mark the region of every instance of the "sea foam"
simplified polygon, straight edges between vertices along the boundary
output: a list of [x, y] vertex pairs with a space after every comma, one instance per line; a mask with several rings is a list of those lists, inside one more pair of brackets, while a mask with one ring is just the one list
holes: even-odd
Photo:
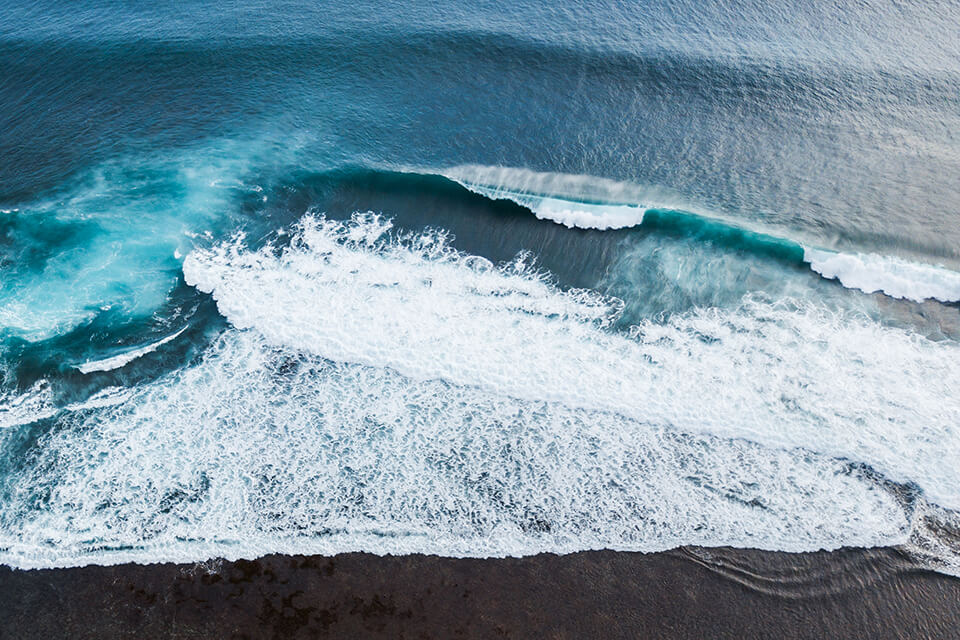
[[960, 379], [955, 342], [937, 343], [857, 317], [827, 312], [811, 304], [746, 301], [736, 310], [699, 310], [619, 333], [611, 329], [621, 304], [591, 292], [560, 290], [521, 261], [499, 266], [452, 250], [442, 234], [399, 235], [384, 218], [359, 214], [346, 224], [307, 216], [286, 248], [248, 249], [239, 241], [192, 252], [183, 263], [187, 281], [210, 293], [232, 324], [196, 364], [137, 388], [128, 396], [90, 403], [63, 413], [7, 481], [8, 501], [0, 515], [0, 562], [22, 567], [248, 557], [269, 553], [414, 552], [459, 556], [495, 556], [608, 548], [652, 551], [686, 544], [742, 546], [793, 551], [904, 543], [916, 534], [917, 505], [960, 506], [960, 485], [953, 464], [960, 452], [960, 405], [952, 394]]
[[953, 426], [960, 421], [960, 404], [952, 390], [960, 386], [959, 346], [954, 342], [937, 343], [865, 320], [824, 310], [809, 302], [768, 304], [748, 299], [737, 310], [703, 309], [634, 327], [632, 337], [606, 330], [619, 313], [620, 302], [585, 291], [561, 291], [517, 263], [496, 267], [483, 259], [454, 252], [439, 233], [392, 239], [388, 220], [367, 213], [346, 224], [307, 216], [290, 248], [278, 252], [269, 247], [253, 252], [234, 244], [193, 252], [184, 263], [186, 281], [213, 295], [222, 314], [239, 328], [252, 328], [276, 346], [290, 347], [336, 361], [391, 368], [413, 379], [439, 379], [525, 400], [561, 402], [570, 407], [614, 412], [651, 424], [724, 437], [744, 437], [773, 447], [804, 447], [869, 463], [898, 481], [916, 481], [945, 506], [960, 507], [960, 481], [945, 454], [960, 455], [960, 439]]
[[30, 454], [21, 472], [9, 480], [13, 489], [0, 517], [0, 562], [26, 568], [126, 562], [197, 561], [213, 557], [254, 557], [268, 553], [420, 553], [482, 557], [609, 548], [653, 551], [690, 543], [798, 550], [904, 542], [910, 535], [911, 518], [893, 495], [858, 466], [805, 450], [768, 449], [748, 441], [682, 433], [607, 412], [576, 409], [560, 403], [526, 401], [440, 380], [415, 380], [388, 368], [341, 363], [270, 344], [255, 331], [228, 330], [208, 351], [202, 363], [139, 389], [127, 402], [67, 414]]

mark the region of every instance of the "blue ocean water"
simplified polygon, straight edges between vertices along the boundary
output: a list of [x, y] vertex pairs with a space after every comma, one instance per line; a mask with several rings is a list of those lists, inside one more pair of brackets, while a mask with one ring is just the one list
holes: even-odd
[[898, 544], [937, 569], [957, 573], [960, 473], [960, 6], [950, 2], [744, 2], [372, 3], [124, 3], [9, 2], [0, 22], [0, 563], [25, 567], [349, 551], [494, 556], [602, 548], [654, 550], [689, 544], [795, 550]]

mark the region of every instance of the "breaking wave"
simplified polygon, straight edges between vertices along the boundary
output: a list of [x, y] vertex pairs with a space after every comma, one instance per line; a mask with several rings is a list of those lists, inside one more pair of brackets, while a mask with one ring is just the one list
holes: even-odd
[[788, 261], [801, 261], [826, 279], [837, 279], [844, 287], [870, 293], [881, 292], [891, 297], [921, 302], [928, 299], [950, 302], [960, 301], [960, 273], [942, 267], [911, 262], [900, 258], [869, 254], [849, 254], [808, 247], [791, 240], [742, 228], [700, 211], [664, 190], [594, 177], [556, 173], [541, 173], [521, 168], [470, 166], [453, 167], [438, 173], [473, 192], [489, 198], [510, 200], [532, 211], [537, 217], [570, 227], [604, 230], [638, 226], [694, 232], [709, 240], [727, 244], [733, 241], [735, 247], [766, 254], [774, 252]]

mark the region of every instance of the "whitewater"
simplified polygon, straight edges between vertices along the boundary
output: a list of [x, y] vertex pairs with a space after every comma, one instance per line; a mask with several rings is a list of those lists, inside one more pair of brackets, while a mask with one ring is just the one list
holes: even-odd
[[[960, 491], [953, 462], [960, 456], [959, 344], [935, 340], [808, 300], [747, 296], [732, 308], [702, 308], [621, 328], [622, 301], [593, 291], [563, 289], [524, 257], [501, 264], [455, 250], [442, 230], [412, 232], [395, 229], [388, 218], [367, 212], [343, 222], [308, 213], [291, 231], [256, 249], [242, 237], [194, 249], [182, 263], [186, 283], [211, 296], [230, 326], [206, 347], [198, 362], [122, 392], [111, 390], [61, 411], [24, 462], [3, 480], [7, 504], [0, 517], [0, 562], [23, 568], [249, 557], [273, 553], [424, 553], [483, 557], [604, 548], [655, 551], [686, 544], [721, 545], [795, 551], [898, 544], [937, 550], [935, 567], [955, 572], [953, 552], [929, 532], [929, 518], [954, 522]], [[29, 419], [23, 407], [47, 406], [42, 385], [6, 418], [8, 428]], [[134, 359], [142, 348], [113, 357]]]

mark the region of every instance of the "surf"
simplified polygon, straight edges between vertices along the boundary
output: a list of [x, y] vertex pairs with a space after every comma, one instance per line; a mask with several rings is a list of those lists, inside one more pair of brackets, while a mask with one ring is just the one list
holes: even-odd
[[[796, 551], [845, 546], [908, 545], [929, 535], [922, 523], [929, 512], [950, 521], [960, 499], [952, 462], [960, 453], [956, 430], [957, 347], [803, 301], [746, 299], [734, 309], [702, 309], [618, 330], [621, 301], [591, 291], [562, 289], [522, 259], [500, 264], [457, 251], [441, 231], [406, 233], [375, 214], [358, 214], [346, 222], [309, 215], [277, 240], [254, 249], [241, 238], [192, 251], [183, 262], [186, 281], [209, 295], [232, 326], [206, 348], [198, 362], [119, 394], [111, 390], [60, 413], [15, 473], [6, 477], [0, 561], [20, 567], [250, 557], [279, 552], [431, 553], [482, 557], [605, 548], [651, 551], [686, 544], [739, 546]], [[29, 496], [47, 495], [42, 510]]]
[[[822, 452], [866, 461], [901, 480], [919, 482], [948, 506], [960, 506], [960, 490], [946, 468], [931, 466], [936, 447], [960, 447], [948, 424], [960, 415], [960, 404], [952, 401], [951, 385], [960, 384], [956, 342], [935, 343], [906, 331], [890, 329], [856, 315], [832, 311], [803, 300], [765, 301], [748, 297], [735, 309], [699, 309], [658, 322], [649, 320], [624, 331], [610, 330], [624, 303], [586, 290], [561, 290], [521, 261], [500, 265], [455, 251], [442, 234], [392, 235], [389, 219], [361, 213], [346, 223], [308, 216], [301, 221], [288, 248], [250, 251], [235, 243], [193, 252], [183, 264], [186, 282], [212, 295], [221, 313], [237, 328], [256, 330], [273, 344], [296, 348], [336, 361], [391, 368], [415, 379], [437, 378], [527, 400], [560, 402], [580, 408], [616, 412], [639, 420], [728, 437], [747, 437], [770, 446], [813, 446]], [[909, 440], [911, 461], [870, 441], [869, 435]], [[705, 391], [736, 401], [703, 406]], [[920, 385], [935, 372], [939, 383]], [[788, 420], [789, 430], [771, 428]], [[852, 423], [862, 425], [858, 434], [849, 430]]]

